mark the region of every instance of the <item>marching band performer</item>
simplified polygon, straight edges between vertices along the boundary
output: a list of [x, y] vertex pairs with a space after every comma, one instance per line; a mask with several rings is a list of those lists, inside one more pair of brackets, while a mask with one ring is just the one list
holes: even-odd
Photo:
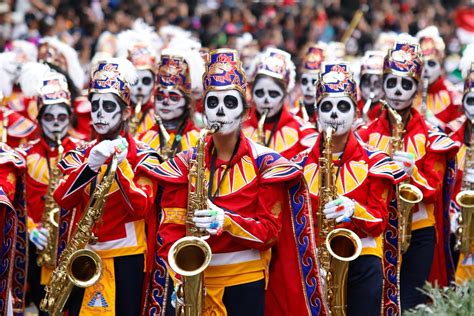
[[[467, 213], [462, 213], [464, 207], [468, 209], [471, 204], [465, 199], [469, 197], [469, 190], [473, 190], [474, 178], [474, 154], [473, 150], [474, 134], [473, 126], [474, 120], [474, 59], [470, 55], [462, 58], [473, 62], [468, 69], [469, 65], [465, 65], [465, 82], [462, 102], [464, 111], [464, 115], [454, 121], [449, 123], [447, 127], [453, 131], [450, 135], [451, 139], [460, 145], [460, 149], [457, 154], [457, 167], [456, 182], [452, 196], [451, 207], [452, 208], [451, 231], [456, 234], [460, 255], [456, 272], [456, 283], [459, 284], [474, 277], [474, 264], [473, 260], [474, 248], [471, 237], [473, 233], [468, 223], [472, 222], [472, 216]], [[467, 194], [466, 198], [459, 200], [457, 195], [461, 193]], [[461, 230], [459, 230], [459, 225], [463, 225]]]
[[165, 160], [173, 157], [177, 153], [190, 148], [194, 145], [199, 136], [198, 130], [192, 121], [191, 112], [191, 68], [184, 51], [164, 49], [162, 53], [160, 62], [157, 73], [157, 85], [155, 96], [154, 126], [149, 130], [140, 135], [139, 139], [158, 151]]
[[415, 100], [415, 106], [425, 117], [430, 123], [444, 130], [445, 125], [462, 115], [461, 100], [460, 94], [452, 84], [447, 80], [443, 74], [443, 68], [445, 44], [438, 30], [435, 26], [429, 26], [418, 32], [416, 36], [419, 42], [424, 61], [422, 80], [422, 91]]
[[[73, 149], [79, 146], [80, 142], [68, 135], [71, 118], [71, 100], [66, 78], [61, 74], [52, 70], [46, 65], [38, 63], [30, 63], [23, 66], [19, 81], [22, 90], [25, 96], [34, 99], [39, 108], [37, 121], [41, 132], [41, 138], [29, 142], [21, 146], [21, 151], [25, 156], [27, 168], [25, 179], [25, 188], [28, 219], [28, 227], [30, 244], [29, 251], [29, 266], [28, 280], [33, 301], [37, 307], [44, 294], [44, 285], [48, 282], [51, 270], [56, 265], [52, 255], [50, 262], [38, 261], [37, 252], [50, 250], [57, 253], [57, 243], [52, 244], [49, 234], [52, 227], [48, 214], [54, 210], [47, 208], [55, 208], [51, 195], [60, 178], [60, 173], [56, 166], [62, 153]], [[55, 217], [59, 218], [58, 212]], [[52, 247], [45, 250], [47, 246]]]
[[15, 306], [15, 312], [23, 311], [24, 300], [13, 306], [13, 296], [17, 296], [16, 290], [23, 294], [26, 290], [22, 287], [18, 287], [18, 278], [24, 277], [26, 274], [17, 275], [18, 264], [24, 265], [26, 258], [26, 252], [20, 257], [17, 252], [15, 244], [23, 236], [18, 236], [18, 231], [25, 228], [19, 217], [21, 214], [17, 213], [17, 208], [18, 192], [21, 192], [21, 180], [25, 167], [25, 162], [22, 156], [11, 148], [6, 144], [0, 142], [0, 239], [2, 250], [0, 253], [0, 259], [2, 263], [2, 269], [0, 273], [0, 281], [3, 286], [0, 289], [0, 314], [5, 315], [12, 316]]
[[69, 315], [138, 315], [141, 310], [141, 297], [147, 247], [145, 233], [145, 217], [155, 198], [156, 187], [154, 181], [140, 172], [145, 164], [158, 164], [157, 154], [143, 143], [137, 141], [127, 132], [126, 125], [131, 114], [130, 99], [130, 85], [136, 81], [137, 75], [133, 66], [128, 60], [116, 58], [98, 62], [93, 68], [89, 85], [89, 96], [92, 106], [92, 118], [93, 126], [98, 136], [95, 140], [67, 153], [58, 166], [65, 175], [54, 193], [54, 197], [59, 206], [68, 210], [76, 209], [76, 218], [81, 215], [97, 183], [104, 173], [106, 168], [105, 164], [115, 152], [117, 156], [118, 165], [114, 181], [105, 201], [105, 206], [101, 220], [95, 227], [93, 232], [98, 241], [87, 246], [98, 253], [102, 260], [103, 268], [103, 275], [97, 283], [85, 289], [73, 293], [70, 298]]
[[151, 43], [152, 35], [144, 30], [127, 30], [118, 34], [117, 38], [118, 48], [118, 57], [123, 57], [128, 59], [132, 62], [136, 69], [139, 77], [137, 83], [131, 86], [131, 105], [134, 112], [129, 123], [129, 131], [134, 137], [148, 130], [154, 125], [153, 112], [154, 103], [153, 96], [155, 88], [156, 65], [156, 61], [158, 53]]
[[[446, 169], [451, 167], [451, 159], [458, 148], [446, 135], [427, 126], [423, 118], [417, 110], [413, 108], [413, 102], [421, 76], [423, 64], [422, 57], [419, 51], [419, 47], [414, 40], [400, 38], [386, 56], [384, 62], [384, 91], [388, 106], [397, 112], [401, 118], [404, 128], [400, 135], [404, 150], [396, 150], [393, 155], [393, 159], [410, 177], [410, 183], [420, 189], [423, 195], [423, 200], [413, 208], [411, 231], [411, 244], [403, 256], [401, 268], [400, 283], [401, 306], [402, 310], [407, 310], [425, 301], [425, 295], [417, 289], [422, 288], [432, 271], [432, 278], [437, 280], [439, 285], [448, 285], [450, 255], [445, 253], [446, 241], [444, 231], [446, 223], [445, 198], [441, 193], [449, 189], [447, 187], [454, 179], [444, 179]], [[359, 136], [370, 145], [386, 152], [390, 151], [391, 137], [397, 123], [390, 112], [386, 110], [369, 126], [358, 131]]]
[[[319, 296], [319, 273], [313, 251], [309, 214], [300, 213], [296, 224], [301, 234], [297, 239], [311, 242], [302, 246], [305, 265], [298, 259], [295, 234], [289, 209], [287, 184], [300, 174], [296, 166], [274, 151], [257, 144], [244, 136], [241, 130], [241, 123], [247, 110], [245, 98], [246, 88], [246, 78], [236, 51], [228, 49], [219, 49], [210, 53], [204, 77], [204, 111], [207, 124], [218, 130], [202, 145], [180, 153], [173, 159], [167, 161], [151, 172], [157, 177], [164, 187], [162, 200], [163, 217], [159, 229], [163, 244], [159, 252], [170, 263], [175, 259], [167, 254], [174, 242], [193, 231], [192, 227], [204, 230], [210, 237], [206, 240], [212, 251], [210, 262], [204, 272], [205, 298], [202, 315], [264, 315], [264, 308], [267, 315], [316, 315], [325, 308]], [[204, 180], [204, 188], [195, 187], [190, 172], [195, 173], [195, 178]], [[190, 208], [191, 203], [207, 203], [207, 208], [197, 210]], [[276, 255], [272, 258], [269, 250], [278, 241]], [[269, 276], [271, 285], [265, 303], [265, 290]], [[192, 226], [187, 230], [186, 218], [192, 218]], [[203, 167], [195, 165], [203, 154]], [[267, 270], [271, 258], [272, 262], [270, 277]], [[295, 202], [303, 201], [300, 196]], [[208, 192], [204, 197], [201, 192]]]
[[[380, 315], [383, 277], [382, 260], [383, 232], [387, 223], [388, 214], [387, 209], [394, 183], [401, 181], [406, 175], [385, 153], [371, 148], [359, 141], [350, 129], [356, 116], [357, 95], [355, 82], [347, 64], [339, 61], [339, 63], [323, 63], [320, 75], [316, 85], [316, 108], [319, 128], [322, 132], [318, 137], [314, 146], [292, 159], [303, 168], [304, 177], [309, 186], [310, 195], [314, 218], [318, 217], [318, 212], [322, 210], [326, 222], [335, 220], [336, 228], [346, 228], [354, 232], [361, 240], [361, 255], [350, 261], [347, 280], [342, 284], [338, 283], [338, 287], [347, 285], [347, 315]], [[335, 187], [323, 187], [326, 183], [320, 183], [321, 175], [325, 171], [319, 161], [323, 154], [324, 147], [331, 146], [323, 140], [327, 135], [327, 128], [333, 128], [332, 145], [332, 158], [333, 170], [329, 170], [333, 175]], [[337, 196], [330, 197], [331, 201], [324, 201], [325, 205], [320, 205], [321, 201], [320, 190], [337, 191]], [[317, 243], [324, 243], [321, 237], [325, 228], [315, 225]], [[319, 250], [319, 259], [321, 263], [328, 258], [321, 258], [323, 252]], [[343, 271], [325, 271], [335, 276]]]
[[357, 105], [359, 115], [366, 124], [376, 119], [383, 109], [383, 107], [380, 103], [379, 100], [383, 98], [384, 94], [383, 89], [383, 62], [385, 55], [385, 53], [381, 51], [367, 51], [361, 61], [360, 80], [359, 86], [361, 95]]
[[267, 147], [268, 147], [280, 153], [286, 158], [290, 159], [295, 155], [310, 146], [311, 142], [309, 139], [314, 138], [315, 131], [312, 127], [304, 126], [294, 118], [285, 102], [288, 94], [294, 87], [295, 68], [290, 54], [281, 50], [272, 48], [268, 48], [261, 56], [256, 67], [255, 76], [252, 85], [252, 100], [256, 107], [250, 113], [250, 117], [245, 123], [243, 131], [245, 135]]
[[302, 95], [295, 103], [295, 107], [297, 111], [296, 115], [306, 121], [314, 124], [316, 122], [315, 111], [315, 106], [316, 90], [315, 86], [318, 79], [318, 75], [320, 71], [321, 64], [325, 58], [325, 47], [321, 44], [315, 44], [309, 46], [303, 57], [300, 82], [300, 87]]

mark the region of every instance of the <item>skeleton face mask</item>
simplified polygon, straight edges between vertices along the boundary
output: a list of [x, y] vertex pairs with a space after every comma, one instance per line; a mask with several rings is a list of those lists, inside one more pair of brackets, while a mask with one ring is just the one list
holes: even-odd
[[463, 98], [463, 108], [466, 116], [469, 120], [473, 120], [474, 118], [474, 92], [468, 92]]
[[237, 90], [229, 90], [225, 91], [212, 91], [208, 92], [205, 98], [205, 113], [208, 124], [211, 126], [216, 123], [222, 125], [218, 133], [225, 134], [229, 134], [237, 130], [240, 126], [244, 110], [242, 98], [240, 94]]
[[413, 100], [415, 96], [417, 89], [417, 82], [413, 78], [409, 77], [402, 77], [391, 74], [388, 74], [385, 78], [384, 84], [384, 88], [385, 96], [389, 105], [396, 110], [403, 110], [411, 106]]
[[313, 104], [315, 103], [316, 93], [316, 89], [315, 85], [318, 79], [318, 74], [310, 73], [303, 73], [301, 79], [301, 90], [303, 94], [304, 102], [304, 103], [309, 104]]
[[120, 126], [123, 120], [123, 116], [121, 108], [115, 97], [112, 93], [99, 94], [95, 93], [97, 94], [93, 94], [91, 101], [91, 113], [92, 121], [94, 128], [98, 134], [105, 135], [117, 130]]
[[159, 116], [165, 121], [173, 120], [180, 117], [184, 112], [186, 108], [186, 100], [183, 93], [177, 89], [165, 90], [159, 89], [156, 94], [155, 105], [155, 109]]
[[68, 112], [64, 106], [58, 105], [47, 105], [40, 119], [41, 127], [44, 133], [49, 139], [54, 140], [56, 139], [56, 134], [58, 134], [61, 139], [67, 135], [70, 120], [70, 116]]
[[427, 77], [428, 81], [430, 85], [436, 81], [438, 79], [442, 72], [440, 63], [434, 59], [430, 59], [430, 60], [425, 61], [423, 71], [423, 77]]
[[322, 99], [321, 100], [318, 106], [318, 125], [322, 130], [326, 130], [328, 127], [332, 127], [334, 130], [334, 135], [343, 135], [350, 131], [353, 121], [355, 117], [355, 106], [350, 98], [345, 96], [339, 97], [333, 97], [329, 96]]
[[260, 77], [255, 83], [252, 94], [258, 113], [261, 114], [268, 109], [269, 111], [267, 115], [268, 118], [275, 116], [281, 109], [283, 105], [283, 100], [285, 96], [284, 92], [273, 79], [266, 77]]
[[361, 77], [360, 88], [364, 100], [368, 100], [372, 93], [373, 97], [373, 102], [376, 102], [382, 98], [384, 94], [383, 87], [383, 79], [381, 75], [371, 74], [367, 74]]
[[138, 70], [137, 72], [139, 77], [137, 83], [131, 87], [131, 100], [133, 104], [137, 104], [140, 97], [142, 100], [142, 104], [146, 104], [149, 100], [151, 96], [154, 85], [154, 77], [152, 72], [148, 70]]

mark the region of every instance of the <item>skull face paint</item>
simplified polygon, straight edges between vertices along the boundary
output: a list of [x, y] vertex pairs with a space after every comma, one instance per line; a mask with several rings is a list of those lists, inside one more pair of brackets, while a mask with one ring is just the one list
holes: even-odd
[[154, 84], [154, 78], [153, 73], [149, 70], [138, 70], [137, 72], [139, 77], [137, 83], [131, 87], [131, 100], [133, 104], [137, 104], [140, 97], [142, 100], [142, 104], [146, 104], [149, 100], [151, 96], [153, 90]]
[[60, 139], [64, 138], [67, 134], [70, 121], [70, 116], [67, 110], [64, 105], [55, 104], [53, 105], [44, 105], [46, 106], [40, 120], [42, 130], [46, 136], [51, 140], [56, 140], [56, 135], [54, 134], [59, 134]]
[[411, 106], [413, 100], [417, 91], [417, 82], [413, 78], [409, 77], [405, 77], [397, 76], [392, 74], [388, 74], [385, 78], [384, 83], [384, 89], [385, 97], [388, 103], [393, 109], [398, 110], [402, 110], [406, 109]]
[[362, 76], [360, 84], [360, 89], [364, 100], [368, 100], [373, 93], [373, 97], [372, 102], [376, 102], [382, 98], [384, 94], [383, 87], [383, 78], [381, 75], [371, 74], [367, 74]]
[[321, 130], [325, 130], [329, 127], [334, 128], [334, 135], [343, 135], [350, 131], [355, 115], [355, 106], [350, 98], [345, 96], [339, 97], [333, 97], [329, 96], [322, 99], [321, 100], [317, 108], [318, 114], [318, 125]]
[[474, 118], [474, 92], [471, 91], [471, 92], [466, 93], [463, 98], [463, 108], [466, 116], [469, 120], [473, 120]]
[[165, 121], [173, 120], [180, 117], [184, 112], [186, 108], [186, 100], [183, 93], [177, 89], [173, 89], [169, 90], [159, 89], [156, 94], [155, 101], [155, 109], [159, 116]]
[[429, 85], [433, 84], [440, 76], [442, 71], [441, 66], [439, 62], [433, 59], [430, 59], [425, 61], [423, 69], [423, 79], [425, 76], [428, 80]]
[[109, 93], [100, 94], [94, 93], [91, 99], [91, 112], [92, 122], [95, 130], [98, 134], [105, 135], [118, 129], [123, 120], [123, 116], [121, 108], [114, 95], [115, 94]]
[[262, 114], [265, 110], [269, 110], [267, 117], [271, 118], [272, 117], [279, 113], [282, 108], [285, 95], [284, 91], [280, 87], [272, 78], [266, 77], [259, 77], [255, 83], [253, 88], [252, 95], [254, 101], [256, 105], [256, 108], [259, 114]]
[[225, 91], [209, 91], [205, 97], [205, 113], [208, 124], [210, 127], [214, 124], [218, 124], [221, 126], [218, 132], [222, 134], [230, 134], [239, 129], [243, 115], [244, 107], [241, 95], [237, 90], [227, 90]]
[[303, 94], [304, 103], [307, 104], [313, 104], [315, 103], [316, 93], [316, 89], [315, 85], [318, 79], [318, 74], [312, 73], [303, 73], [301, 79], [301, 83], [300, 87]]

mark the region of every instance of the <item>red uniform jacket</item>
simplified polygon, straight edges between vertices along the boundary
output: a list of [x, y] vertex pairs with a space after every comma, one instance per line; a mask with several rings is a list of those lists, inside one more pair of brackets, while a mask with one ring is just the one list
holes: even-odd
[[[225, 210], [223, 234], [211, 236], [207, 241], [211, 247], [213, 255], [209, 266], [204, 273], [207, 286], [221, 287], [251, 282], [268, 277], [268, 267], [271, 256], [270, 283], [267, 293], [267, 315], [311, 315], [312, 306], [323, 311], [322, 303], [315, 289], [319, 287], [319, 272], [312, 246], [310, 219], [302, 213], [296, 222], [306, 227], [300, 227], [306, 237], [300, 237], [306, 246], [306, 252], [299, 257], [295, 247], [296, 238], [288, 198], [288, 185], [290, 180], [298, 179], [300, 175], [299, 169], [274, 151], [255, 143], [241, 134], [239, 147], [235, 156], [229, 164], [229, 171], [224, 174], [228, 162], [217, 160], [213, 184], [210, 192], [216, 192], [218, 182], [222, 183], [213, 203]], [[195, 154], [195, 148], [189, 151], [179, 153], [175, 158], [167, 161], [152, 172], [164, 186], [162, 201], [163, 215], [159, 230], [163, 243], [159, 251], [162, 257], [167, 259], [169, 249], [174, 242], [185, 235], [185, 221], [187, 206], [189, 161]], [[205, 149], [205, 177], [209, 182], [211, 153], [213, 149], [212, 137], [208, 139]], [[305, 262], [306, 271], [302, 271], [300, 260]], [[270, 254], [270, 248], [278, 241], [277, 247]], [[277, 314], [268, 312], [271, 308], [276, 309]], [[272, 283], [274, 277], [282, 282]], [[308, 296], [308, 285], [312, 294]], [[310, 273], [303, 277], [301, 273]]]
[[[281, 154], [285, 158], [290, 159], [300, 152], [310, 147], [314, 144], [314, 138], [316, 134], [314, 127], [310, 127], [306, 125], [302, 125], [289, 111], [284, 104], [281, 115], [273, 134], [274, 122], [268, 122], [264, 124], [265, 139], [268, 141], [271, 134], [271, 139], [269, 143], [269, 147]], [[244, 124], [243, 133], [254, 141], [258, 141], [258, 131], [257, 133], [258, 121], [255, 109], [253, 109], [250, 114], [250, 118]]]
[[7, 141], [7, 144], [12, 147], [17, 147], [21, 144], [26, 142], [31, 139], [36, 135], [37, 128], [36, 124], [25, 117], [9, 109], [0, 110], [0, 138], [3, 133], [3, 121], [4, 115], [8, 115]]
[[91, 121], [91, 106], [90, 102], [87, 97], [81, 95], [76, 98], [73, 104], [73, 112], [75, 116], [76, 122], [74, 122], [74, 129], [70, 131], [71, 135], [76, 138], [87, 141], [91, 139], [92, 132]]
[[[442, 128], [451, 121], [462, 115], [461, 98], [460, 94], [457, 92], [455, 87], [447, 80], [441, 75], [437, 80], [428, 87], [427, 104], [427, 109], [431, 111], [443, 124]], [[415, 107], [419, 109], [422, 101], [420, 92], [414, 102]]]
[[[158, 158], [155, 152], [146, 145], [140, 142], [136, 142], [128, 133], [125, 137], [129, 145], [127, 158], [119, 164], [116, 174], [116, 180], [113, 184], [107, 198], [102, 218], [94, 229], [94, 234], [98, 239], [98, 243], [89, 246], [98, 252], [103, 257], [113, 257], [145, 253], [146, 247], [145, 227], [144, 218], [154, 202], [156, 189], [154, 181], [139, 171], [147, 164], [154, 165], [158, 164]], [[77, 208], [76, 222], [82, 214], [90, 198], [91, 184], [98, 176], [100, 180], [107, 166], [103, 165], [99, 173], [92, 171], [87, 163], [89, 154], [96, 141], [92, 141], [75, 150], [70, 151], [58, 165], [65, 175], [54, 193], [54, 198], [61, 207], [70, 210]]]
[[[351, 132], [341, 159], [333, 160], [334, 166], [333, 174], [336, 175], [339, 168], [336, 184], [338, 194], [353, 199], [355, 203], [355, 210], [350, 222], [337, 225], [337, 227], [343, 227], [353, 231], [362, 239], [362, 255], [374, 255], [382, 258], [382, 234], [386, 226], [388, 215], [388, 204], [391, 198], [393, 184], [405, 179], [407, 175], [383, 152], [368, 147], [357, 139]], [[313, 216], [316, 220], [319, 207], [319, 174], [320, 170], [319, 165], [321, 137], [320, 135], [312, 149], [302, 152], [293, 160], [303, 167], [304, 176], [309, 186]], [[315, 220], [315, 232], [319, 231]]]
[[[446, 249], [443, 244], [444, 236], [444, 217], [445, 207], [443, 199], [444, 185], [444, 178], [448, 159], [453, 159], [459, 147], [446, 135], [428, 126], [417, 110], [412, 109], [410, 119], [406, 127], [403, 141], [404, 145], [404, 151], [415, 155], [415, 166], [410, 182], [421, 190], [424, 196], [423, 201], [414, 207], [412, 221], [412, 230], [435, 226], [437, 234], [437, 245], [433, 262], [432, 272], [438, 270], [438, 279], [441, 285], [447, 283], [446, 267], [444, 266]], [[388, 153], [390, 147], [391, 129], [386, 110], [380, 117], [373, 122], [369, 126], [358, 131], [359, 136], [370, 145]]]
[[[370, 122], [378, 118], [381, 113], [383, 109], [383, 105], [379, 102], [374, 103], [376, 104], [372, 104], [368, 112], [368, 117]], [[358, 116], [362, 118], [362, 111], [364, 106], [366, 102], [367, 101], [362, 98], [358, 101], [357, 106]]]
[[[33, 224], [37, 224], [41, 222], [44, 209], [46, 193], [48, 189], [50, 168], [56, 166], [59, 161], [57, 161], [58, 153], [57, 148], [52, 149], [47, 143], [44, 138], [40, 138], [29, 142], [21, 146], [21, 152], [25, 157], [27, 169], [25, 180], [25, 191], [27, 198], [26, 203], [28, 216], [31, 221], [29, 227]], [[63, 148], [65, 153], [77, 147], [81, 144], [79, 140], [66, 136], [62, 141]]]

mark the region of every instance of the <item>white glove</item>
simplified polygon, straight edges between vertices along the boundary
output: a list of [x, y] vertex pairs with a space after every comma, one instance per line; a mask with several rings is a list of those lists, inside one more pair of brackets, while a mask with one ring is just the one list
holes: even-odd
[[474, 184], [474, 169], [470, 168], [469, 168], [465, 170], [465, 174], [463, 176], [463, 180], [472, 184], [473, 182]]
[[457, 212], [459, 213], [454, 213], [450, 218], [450, 230], [452, 234], [454, 234], [456, 233], [459, 226], [459, 218], [461, 214], [461, 213]]
[[443, 123], [429, 110], [427, 110], [426, 115], [426, 121], [430, 124], [436, 127], [443, 127]]
[[29, 239], [39, 250], [43, 250], [47, 244], [49, 233], [47, 229], [39, 226], [38, 226], [34, 228], [33, 229], [29, 235]]
[[414, 155], [410, 153], [399, 151], [395, 151], [393, 158], [393, 159], [399, 166], [402, 169], [411, 177], [412, 176], [415, 163]]
[[103, 140], [98, 144], [93, 147], [90, 152], [88, 160], [88, 165], [93, 171], [98, 172], [99, 169], [104, 163], [115, 151], [114, 145], [112, 141], [108, 140]]
[[199, 228], [206, 229], [207, 232], [212, 235], [220, 234], [222, 231], [224, 222], [225, 214], [224, 210], [214, 204], [209, 200], [207, 201], [209, 208], [204, 210], [196, 210], [192, 219], [195, 225]]
[[355, 202], [350, 199], [344, 196], [339, 196], [339, 198], [334, 200], [327, 203], [324, 207], [323, 213], [324, 213], [327, 219], [335, 219], [336, 223], [344, 222], [348, 222], [354, 213], [355, 207]]
[[128, 151], [128, 143], [126, 139], [121, 137], [120, 138], [113, 140], [112, 143], [114, 147], [114, 151], [117, 152], [117, 160], [119, 164], [127, 157]]

